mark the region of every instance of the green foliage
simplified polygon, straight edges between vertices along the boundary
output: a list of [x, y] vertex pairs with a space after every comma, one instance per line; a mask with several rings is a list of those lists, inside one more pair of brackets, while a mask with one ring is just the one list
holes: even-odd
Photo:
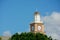
[[52, 37], [50, 35], [49, 40], [52, 40]]
[[2, 40], [1, 36], [0, 39], [1, 40]]
[[19, 33], [14, 34], [11, 38], [11, 40], [52, 40], [52, 38], [50, 37], [46, 37], [48, 36], [40, 33], [35, 33], [37, 34], [29, 32], [28, 33], [24, 32], [26, 33], [17, 34]]

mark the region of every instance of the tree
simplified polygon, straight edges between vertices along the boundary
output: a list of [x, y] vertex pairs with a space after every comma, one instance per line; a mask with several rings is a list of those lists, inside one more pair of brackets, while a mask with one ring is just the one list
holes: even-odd
[[29, 33], [23, 32], [25, 33], [17, 34], [19, 33], [14, 34], [11, 38], [11, 40], [52, 40], [52, 38], [47, 36], [47, 35], [39, 33], [35, 33], [27, 32]]
[[52, 37], [50, 35], [49, 40], [52, 40]]
[[0, 39], [1, 40], [2, 40], [1, 36]]

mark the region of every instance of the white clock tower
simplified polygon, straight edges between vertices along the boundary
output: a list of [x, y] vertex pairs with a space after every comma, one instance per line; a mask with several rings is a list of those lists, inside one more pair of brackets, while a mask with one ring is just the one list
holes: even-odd
[[45, 34], [44, 33], [44, 26], [43, 22], [42, 22], [40, 17], [39, 12], [35, 12], [34, 15], [34, 20], [30, 25], [30, 31], [34, 33], [38, 33], [37, 32]]

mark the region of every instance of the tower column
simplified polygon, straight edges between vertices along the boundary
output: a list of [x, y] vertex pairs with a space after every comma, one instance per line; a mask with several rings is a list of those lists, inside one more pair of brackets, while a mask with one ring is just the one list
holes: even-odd
[[40, 16], [38, 12], [35, 12], [34, 17], [35, 21], [34, 19], [35, 22], [40, 22], [41, 18], [40, 20]]
[[35, 12], [34, 15], [34, 23], [33, 21], [30, 25], [30, 31], [34, 33], [40, 32], [38, 33], [44, 33], [44, 27], [43, 22], [42, 22], [40, 17], [39, 12]]

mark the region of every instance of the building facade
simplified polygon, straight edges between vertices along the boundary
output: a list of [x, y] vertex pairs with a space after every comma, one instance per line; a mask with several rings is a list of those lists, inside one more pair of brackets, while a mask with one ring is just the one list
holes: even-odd
[[45, 34], [43, 33], [45, 33], [44, 30], [44, 25], [42, 21], [41, 20], [40, 13], [39, 12], [35, 12], [34, 15], [34, 20], [30, 25], [30, 32], [37, 33], [37, 32]]

